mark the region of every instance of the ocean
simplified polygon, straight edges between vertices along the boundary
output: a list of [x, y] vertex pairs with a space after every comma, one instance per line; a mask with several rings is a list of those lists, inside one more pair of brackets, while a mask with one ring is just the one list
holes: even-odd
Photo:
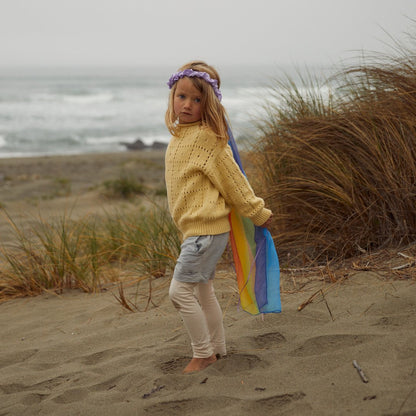
[[[0, 69], [0, 158], [116, 152], [126, 151], [125, 143], [132, 143], [139, 139], [149, 146], [156, 141], [167, 143], [170, 137], [164, 123], [164, 119], [169, 91], [166, 83], [173, 68], [144, 68], [74, 68]], [[262, 117], [264, 98], [277, 70], [273, 68], [227, 67], [219, 70], [222, 78], [223, 103], [228, 113], [236, 139], [251, 138], [256, 135], [255, 121]]]

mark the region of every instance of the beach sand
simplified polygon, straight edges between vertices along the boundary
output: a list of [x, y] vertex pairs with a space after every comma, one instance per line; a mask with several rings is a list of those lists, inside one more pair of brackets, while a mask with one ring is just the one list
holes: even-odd
[[[106, 197], [105, 181], [117, 181], [122, 175], [134, 178], [138, 183], [143, 183], [147, 190], [164, 189], [164, 151], [137, 151], [106, 154], [74, 155], [64, 156], [0, 159], [0, 207], [4, 208], [17, 224], [22, 226], [53, 217], [70, 216], [77, 219], [90, 214], [101, 214], [109, 212], [113, 209], [137, 209], [137, 199], [132, 202]], [[0, 215], [0, 235], [3, 242], [9, 239], [11, 230], [7, 216]]]
[[[282, 313], [253, 317], [239, 309], [234, 276], [229, 266], [221, 264], [215, 282], [216, 292], [223, 310], [229, 354], [201, 372], [188, 375], [180, 374], [192, 355], [188, 337], [178, 315], [167, 297], [168, 276], [155, 280], [161, 288], [153, 293], [155, 305], [144, 311], [148, 289], [141, 287], [138, 304], [142, 311], [132, 313], [122, 308], [115, 298], [118, 289], [113, 285], [101, 294], [86, 294], [79, 291], [68, 291], [60, 295], [49, 293], [33, 298], [15, 299], [0, 303], [0, 415], [90, 415], [165, 415], [169, 416], [204, 415], [416, 415], [416, 283], [414, 277], [398, 280], [387, 272], [348, 270], [336, 284], [326, 281], [319, 275], [282, 271]], [[121, 166], [146, 167], [148, 185], [158, 187], [163, 181], [163, 153], [132, 152], [113, 155], [102, 155], [0, 160], [0, 173], [8, 178], [2, 180], [0, 201], [12, 215], [25, 222], [28, 214], [37, 216], [38, 211], [58, 214], [72, 206], [74, 215], [84, 215], [95, 210], [114, 207], [115, 201], [103, 199], [99, 191], [102, 181], [113, 177]], [[55, 177], [70, 178], [72, 189], [70, 195], [41, 196], [51, 192]], [[2, 240], [14, 238], [7, 230], [7, 220], [2, 220], [0, 227]], [[355, 359], [369, 381], [364, 383], [353, 363]]]

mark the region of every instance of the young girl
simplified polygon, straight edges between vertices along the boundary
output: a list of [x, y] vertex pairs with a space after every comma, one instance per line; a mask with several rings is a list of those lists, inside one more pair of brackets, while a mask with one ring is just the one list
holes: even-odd
[[245, 176], [241, 172], [233, 157], [228, 141], [226, 112], [221, 103], [220, 78], [216, 70], [203, 62], [192, 62], [180, 68], [178, 72], [172, 75], [168, 83], [171, 90], [165, 120], [172, 137], [166, 152], [165, 163], [165, 175], [169, 208], [174, 222], [183, 235], [183, 242], [174, 272], [169, 292], [170, 299], [179, 313], [190, 336], [193, 353], [193, 358], [185, 368], [184, 373], [199, 371], [216, 361], [218, 357], [226, 355], [226, 348], [222, 316], [222, 312], [213, 289], [213, 281], [216, 266], [227, 244], [230, 229], [229, 218], [231, 207], [235, 208], [240, 214], [251, 219], [255, 225], [268, 226], [272, 212], [265, 208], [263, 200], [255, 195]]

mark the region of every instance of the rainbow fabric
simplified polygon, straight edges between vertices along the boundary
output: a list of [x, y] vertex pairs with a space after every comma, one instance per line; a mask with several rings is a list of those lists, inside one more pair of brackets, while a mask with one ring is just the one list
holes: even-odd
[[[254, 315], [261, 313], [276, 313], [281, 312], [280, 287], [280, 277], [279, 262], [274, 243], [269, 231], [266, 228], [255, 226], [250, 219], [241, 216], [234, 210], [232, 210], [229, 217], [231, 226], [230, 238], [235, 266], [239, 291], [241, 307], [247, 312]], [[230, 129], [228, 129], [229, 137], [229, 144], [232, 150], [235, 161], [239, 166], [241, 171], [245, 174], [234, 138]]]

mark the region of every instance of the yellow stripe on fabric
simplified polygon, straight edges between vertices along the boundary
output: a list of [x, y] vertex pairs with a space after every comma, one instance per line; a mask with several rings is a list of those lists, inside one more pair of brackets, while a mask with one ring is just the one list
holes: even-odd
[[238, 214], [232, 211], [230, 215], [230, 219], [233, 237], [233, 255], [239, 258], [235, 259], [235, 263], [239, 262], [242, 268], [236, 268], [238, 285], [241, 305], [243, 309], [250, 313], [255, 314], [259, 313], [258, 305], [256, 301], [254, 288], [255, 282], [255, 274], [256, 270], [254, 256], [252, 252], [252, 245], [249, 244], [242, 219]]

